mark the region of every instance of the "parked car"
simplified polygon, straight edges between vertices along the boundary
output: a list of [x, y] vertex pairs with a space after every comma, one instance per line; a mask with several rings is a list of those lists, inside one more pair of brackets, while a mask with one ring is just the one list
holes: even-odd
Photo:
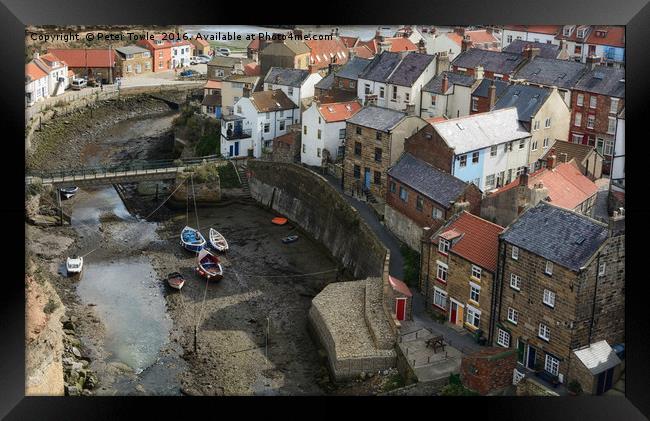
[[193, 56], [189, 58], [190, 65], [195, 65], [201, 63], [202, 63], [201, 57]]
[[86, 87], [87, 85], [87, 80], [82, 78], [76, 78], [72, 80], [71, 85], [71, 89], [76, 90], [80, 90]]
[[181, 77], [190, 77], [196, 75], [200, 74], [199, 73], [193, 70], [189, 69], [185, 70], [183, 70], [180, 74]]
[[231, 52], [229, 48], [223, 47], [219, 48], [218, 48], [217, 52], [222, 55], [225, 56], [229, 56]]
[[198, 57], [204, 60], [205, 60], [206, 63], [212, 60], [212, 57], [208, 55], [202, 54], [203, 55], [199, 55]]

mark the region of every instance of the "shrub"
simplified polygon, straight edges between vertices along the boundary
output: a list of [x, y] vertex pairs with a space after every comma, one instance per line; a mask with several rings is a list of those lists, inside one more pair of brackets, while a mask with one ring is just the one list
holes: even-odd
[[58, 306], [58, 304], [53, 301], [55, 300], [49, 299], [47, 304], [45, 305], [43, 310], [45, 314], [50, 314], [54, 312]]
[[220, 134], [216, 132], [212, 132], [208, 134], [201, 137], [195, 147], [195, 151], [197, 156], [203, 156], [217, 154], [220, 150]]
[[398, 373], [390, 376], [384, 384], [382, 388], [384, 392], [392, 390], [397, 389], [404, 386], [405, 385], [405, 381], [403, 377]]
[[232, 165], [228, 164], [229, 165], [222, 165], [218, 167], [217, 166], [220, 180], [220, 186], [223, 188], [237, 188], [241, 186], [238, 176], [235, 170]]
[[415, 286], [418, 284], [420, 272], [420, 255], [416, 252], [405, 245], [400, 246], [400, 251], [404, 259], [404, 279], [405, 283], [409, 286]]
[[445, 396], [478, 396], [478, 393], [471, 390], [463, 386], [459, 374], [451, 374], [449, 378], [449, 384], [443, 387], [438, 395]]

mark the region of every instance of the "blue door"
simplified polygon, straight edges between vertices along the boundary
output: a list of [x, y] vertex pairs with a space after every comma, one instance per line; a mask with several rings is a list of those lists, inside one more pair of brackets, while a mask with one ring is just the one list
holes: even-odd
[[240, 142], [238, 141], [234, 143], [234, 152], [235, 156], [239, 156], [239, 144]]
[[233, 145], [229, 145], [229, 156], [232, 157], [233, 155], [233, 150], [234, 152]]
[[370, 170], [369, 168], [365, 168], [364, 181], [364, 185], [367, 190], [371, 189], [370, 188]]

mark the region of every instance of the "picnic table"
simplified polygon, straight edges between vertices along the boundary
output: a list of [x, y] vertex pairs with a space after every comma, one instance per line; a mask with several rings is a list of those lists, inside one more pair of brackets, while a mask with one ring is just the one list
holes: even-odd
[[443, 352], [445, 350], [445, 346], [444, 339], [443, 335], [438, 335], [427, 340], [426, 342], [426, 346], [429, 347], [433, 348], [434, 352], [435, 354], [440, 346]]

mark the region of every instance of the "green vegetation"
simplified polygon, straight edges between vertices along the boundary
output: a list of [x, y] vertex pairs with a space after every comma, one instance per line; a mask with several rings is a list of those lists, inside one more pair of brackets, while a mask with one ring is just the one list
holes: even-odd
[[218, 166], [218, 171], [220, 179], [220, 188], [237, 188], [241, 186], [238, 176], [233, 166], [229, 164], [225, 165]]
[[192, 173], [194, 183], [210, 183], [219, 182], [219, 172], [217, 166], [213, 164], [205, 162], [199, 166], [194, 167], [185, 169], [185, 172]]
[[54, 312], [58, 306], [58, 304], [53, 301], [55, 300], [49, 299], [47, 304], [45, 305], [43, 310], [45, 314], [50, 314]]
[[390, 376], [387, 380], [382, 387], [382, 391], [385, 392], [403, 387], [405, 386], [405, 381], [401, 374], [397, 373]]
[[404, 259], [404, 281], [408, 286], [413, 287], [417, 286], [419, 282], [420, 268], [420, 255], [416, 252], [404, 244], [400, 247], [400, 251]]
[[220, 124], [218, 120], [201, 115], [198, 107], [186, 105], [182, 107], [180, 115], [175, 118], [172, 124], [176, 135], [182, 139], [190, 142], [195, 143], [195, 152], [201, 156], [214, 154], [218, 152], [219, 148], [219, 142]]
[[438, 395], [443, 396], [478, 396], [479, 394], [463, 386], [460, 379], [460, 375], [456, 374], [451, 374], [449, 380], [449, 384], [443, 387]]
[[219, 154], [220, 148], [220, 137], [219, 133], [215, 131], [216, 132], [211, 132], [201, 137], [198, 142], [195, 146], [195, 154], [200, 157], [210, 155]]

